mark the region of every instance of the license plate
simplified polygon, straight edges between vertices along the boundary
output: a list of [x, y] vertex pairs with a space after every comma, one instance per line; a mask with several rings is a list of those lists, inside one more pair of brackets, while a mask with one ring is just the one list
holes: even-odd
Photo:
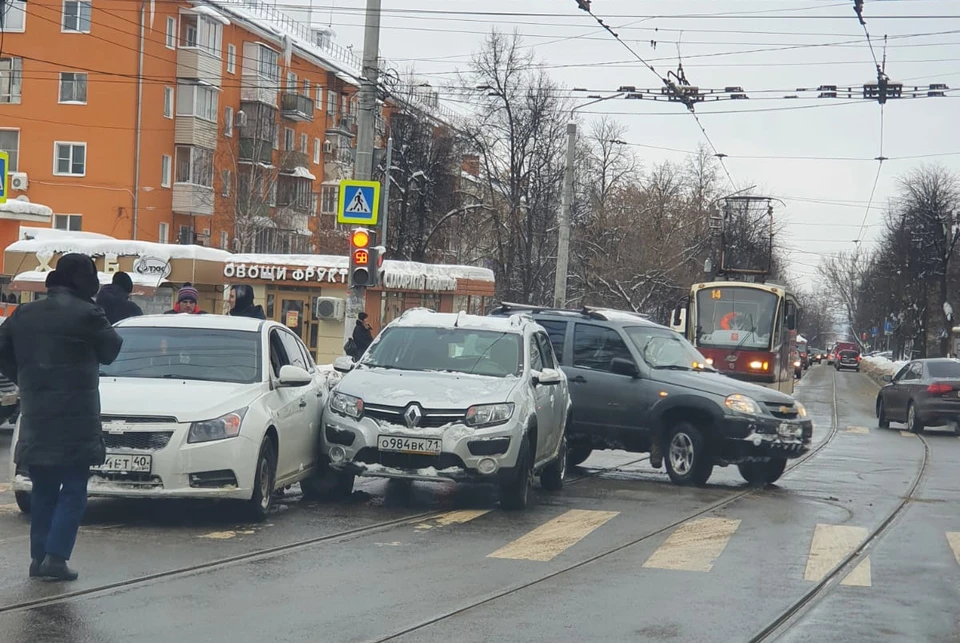
[[383, 451], [416, 454], [435, 455], [439, 455], [441, 452], [442, 441], [438, 438], [423, 438], [403, 436], [383, 435], [378, 435], [378, 450]]
[[108, 454], [103, 465], [92, 467], [93, 471], [109, 472], [150, 473], [152, 469], [152, 456], [148, 455], [118, 454]]

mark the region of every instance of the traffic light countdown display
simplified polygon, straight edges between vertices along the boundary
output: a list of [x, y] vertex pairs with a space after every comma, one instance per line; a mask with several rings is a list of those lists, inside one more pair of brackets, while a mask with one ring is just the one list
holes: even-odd
[[374, 287], [378, 285], [379, 268], [381, 261], [379, 248], [370, 247], [370, 234], [368, 230], [361, 228], [357, 228], [351, 233], [350, 242], [349, 269], [350, 287]]

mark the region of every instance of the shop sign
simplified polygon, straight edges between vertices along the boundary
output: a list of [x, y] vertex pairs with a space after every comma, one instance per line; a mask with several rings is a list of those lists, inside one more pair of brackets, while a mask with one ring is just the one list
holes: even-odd
[[139, 256], [133, 264], [133, 270], [136, 274], [161, 279], [167, 278], [170, 274], [172, 269], [170, 263], [165, 260], [148, 256]]
[[405, 290], [450, 291], [455, 291], [457, 287], [457, 278], [440, 276], [430, 276], [422, 274], [393, 272], [383, 272], [381, 276], [381, 282], [384, 287], [392, 289]]
[[291, 269], [285, 266], [250, 264], [228, 263], [224, 265], [223, 276], [228, 279], [249, 280], [280, 281], [321, 282], [347, 284], [347, 268], [336, 268], [308, 267]]

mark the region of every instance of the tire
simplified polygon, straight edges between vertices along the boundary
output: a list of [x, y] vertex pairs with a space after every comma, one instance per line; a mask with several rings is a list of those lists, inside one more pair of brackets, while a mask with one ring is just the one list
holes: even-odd
[[908, 431], [918, 434], [922, 434], [924, 431], [924, 427], [921, 421], [916, 416], [916, 406], [912, 401], [908, 404], [907, 415], [907, 425]]
[[20, 511], [25, 514], [30, 514], [31, 510], [31, 493], [24, 491], [15, 491], [15, 497], [16, 503]]
[[546, 490], [551, 492], [560, 491], [563, 487], [567, 464], [567, 448], [566, 437], [562, 436], [561, 441], [556, 459], [544, 468], [540, 474], [540, 479], [541, 487]]
[[267, 518], [272, 507], [275, 496], [273, 492], [276, 478], [276, 458], [272, 444], [269, 439], [265, 438], [261, 446], [256, 465], [252, 497], [247, 503], [247, 514], [252, 521], [261, 522]]
[[784, 473], [787, 462], [786, 458], [774, 458], [766, 462], [751, 462], [739, 464], [738, 467], [741, 475], [748, 483], [758, 485], [767, 485], [776, 482]]
[[352, 473], [337, 471], [335, 474], [335, 482], [330, 494], [336, 499], [344, 500], [351, 497], [353, 493], [356, 475]]
[[667, 433], [663, 449], [667, 472], [672, 481], [678, 485], [704, 485], [711, 476], [714, 465], [709, 445], [702, 433], [698, 428], [687, 422], [681, 422], [671, 428]]
[[327, 469], [318, 464], [317, 468], [306, 478], [300, 481], [301, 492], [304, 499], [316, 499], [322, 497], [325, 493], [328, 487], [326, 480]]
[[583, 463], [592, 453], [593, 449], [589, 447], [569, 447], [567, 450], [567, 466], [577, 466]]
[[532, 458], [529, 439], [525, 439], [521, 446], [514, 474], [508, 481], [501, 483], [499, 493], [501, 507], [505, 510], [511, 511], [524, 510], [528, 505], [532, 474], [531, 462]]
[[886, 413], [885, 404], [882, 398], [879, 398], [877, 404], [877, 410], [878, 424], [879, 428], [884, 429], [890, 429], [890, 421]]

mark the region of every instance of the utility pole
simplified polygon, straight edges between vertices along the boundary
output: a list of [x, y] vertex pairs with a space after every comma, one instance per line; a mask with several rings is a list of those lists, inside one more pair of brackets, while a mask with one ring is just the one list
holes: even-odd
[[393, 141], [392, 136], [387, 139], [385, 166], [385, 172], [384, 185], [381, 206], [381, 232], [379, 242], [380, 245], [386, 248], [388, 229], [389, 200], [391, 185], [391, 176], [393, 145]]
[[[357, 142], [353, 179], [358, 180], [370, 180], [373, 172], [373, 163], [377, 106], [377, 95], [379, 64], [379, 39], [381, 12], [381, 0], [367, 0], [366, 7], [363, 55], [360, 85]], [[365, 286], [352, 286], [348, 288], [344, 329], [344, 340], [350, 337], [357, 314], [363, 311], [365, 306]]]
[[559, 226], [554, 296], [553, 308], [564, 308], [566, 303], [566, 297], [569, 257], [569, 249], [574, 180], [576, 138], [577, 132], [577, 124], [571, 120], [567, 126], [567, 146], [564, 177], [561, 205], [561, 213]]

